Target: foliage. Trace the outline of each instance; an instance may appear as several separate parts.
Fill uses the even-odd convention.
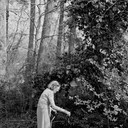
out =
[[[123,77],[118,74],[118,69],[113,68],[113,70],[108,69],[110,68],[105,68],[105,66],[97,65],[99,64],[91,59],[91,55],[88,51],[88,49],[84,49],[86,50],[78,50],[74,55],[70,55],[66,54],[61,58],[59,64],[57,64],[56,68],[50,73],[44,74],[39,81],[39,77],[36,77],[35,80],[34,88],[40,90],[46,86],[48,82],[55,79],[59,81],[62,85],[62,87],[60,91],[61,92],[56,95],[56,104],[57,104],[62,107],[66,108],[72,112],[72,116],[71,116],[69,124],[65,123],[67,119],[64,115],[61,118],[58,114],[57,119],[58,120],[63,120],[62,122],[54,123],[53,127],[55,127],[59,125],[61,125],[61,127],[69,127],[71,128],[78,127],[82,128],[87,127],[112,127],[110,128],[119,127],[126,127],[127,125],[127,106],[126,108],[127,103],[125,100],[124,95],[126,98],[126,94],[122,89],[121,91],[121,87],[126,86],[126,83],[122,80],[120,79]],[[73,80],[77,81],[78,87],[71,87],[69,83]],[[37,90],[37,94],[35,95],[39,94]],[[123,98],[122,96],[121,94],[123,94]]]
[[[124,11],[127,15],[127,8],[121,10],[121,6],[128,6],[127,1],[115,1],[115,3],[111,3],[110,1],[88,1],[84,0],[74,1],[72,0],[71,4],[70,15],[68,16],[73,16],[77,26],[83,33],[84,38],[82,42],[76,49],[75,54],[71,55],[65,53],[62,58],[59,58],[59,62],[56,66],[56,68],[50,73],[43,76],[50,76],[49,80],[57,79],[62,85],[62,88],[60,92],[56,97],[56,103],[60,106],[64,107],[68,109],[72,112],[72,116],[70,119],[70,123],[67,127],[100,127],[112,127],[110,128],[119,127],[127,127],[127,91],[127,85],[126,78],[128,74],[127,69],[127,42],[124,41],[123,37],[123,33],[127,27],[127,22],[124,23],[125,19],[124,15],[120,16]],[[74,89],[75,88],[70,87],[70,82],[77,79],[78,82],[78,87]],[[113,7],[116,6],[117,12],[112,13]],[[34,86],[38,89],[38,85],[41,81]],[[114,15],[112,19],[111,13]],[[61,127],[65,126],[64,123]],[[122,27],[122,24],[126,26]],[[44,79],[42,79],[42,80],[44,84]],[[53,126],[56,127],[56,125]]]
[[[73,17],[79,30],[83,31],[83,45],[82,45],[76,49],[80,52],[79,57],[90,61],[94,64],[93,67],[97,66],[97,69],[103,73],[101,76],[103,75],[102,79],[95,74],[94,76],[95,68],[92,73],[89,68],[86,69],[86,65],[82,65],[83,69],[81,73],[80,73],[87,82],[91,85],[91,89],[95,96],[90,100],[85,102],[78,97],[78,104],[83,104],[87,106],[88,110],[92,115],[89,113],[92,117],[94,121],[96,117],[101,121],[88,122],[86,119],[86,124],[88,124],[88,127],[92,127],[90,125],[96,126],[96,122],[98,123],[96,127],[126,127],[126,122],[122,122],[127,116],[126,109],[123,104],[124,104],[124,99],[127,99],[127,90],[125,87],[127,87],[127,83],[125,80],[124,73],[127,77],[127,68],[123,67],[124,63],[127,59],[126,54],[127,56],[127,43],[123,41],[122,34],[126,31],[128,24],[128,20],[127,16],[128,12],[128,1],[126,0],[88,0],[81,0],[77,1],[75,0],[71,0],[71,7],[69,12],[69,16]],[[83,73],[84,69],[86,70],[89,69],[90,75],[89,77],[89,73],[85,74]],[[101,85],[100,88],[103,88],[97,90],[97,85]],[[99,112],[98,107],[101,111]],[[87,75],[88,77],[90,79],[87,79]],[[121,95],[123,97],[121,100]],[[81,66],[81,63],[78,64]],[[87,113],[87,110],[84,111]],[[124,93],[124,89],[125,91],[126,93]],[[82,62],[83,60],[79,61]],[[100,74],[102,73],[97,73]]]
[[[127,22],[128,10],[128,1],[124,0],[71,0],[70,16],[74,16],[77,27],[83,32],[83,36],[84,38],[82,44],[77,46],[75,54],[71,55],[65,53],[62,58],[59,58],[59,63],[55,67],[53,71],[49,72],[45,72],[44,74],[35,76],[34,79],[31,80],[30,85],[20,85],[20,88],[7,92],[1,88],[0,98],[2,105],[7,107],[7,112],[14,112],[12,113],[20,112],[24,113],[24,112],[29,110],[30,96],[33,103],[32,111],[35,113],[31,113],[30,118],[34,116],[35,117],[37,103],[40,95],[47,85],[51,80],[58,80],[62,86],[60,92],[55,96],[55,100],[56,104],[71,111],[71,116],[68,121],[67,118],[64,114],[58,114],[53,124],[53,128],[55,127],[86,128],[113,128],[117,127],[122,128],[126,128],[128,124],[127,113],[127,102],[128,96],[127,98],[128,91],[126,78],[128,74],[127,67],[127,43],[123,40],[122,36],[127,27]],[[78,87],[72,87],[70,84],[73,80],[77,83]],[[28,124],[32,123],[31,127],[35,127],[35,124],[30,121]],[[2,109],[0,109],[3,113],[3,106]]]
[[[17,115],[19,116],[15,116],[13,115],[12,117],[8,118],[6,118],[6,121],[4,117],[1,121],[0,119],[0,126],[3,128],[26,128],[24,127],[31,128],[36,128],[37,126],[36,122],[36,118],[35,117],[31,118],[30,115],[26,114],[22,114],[21,116]]]
[[[29,85],[27,86],[24,84],[20,84],[16,86],[18,87],[14,87],[14,83],[8,82],[2,82],[0,88],[0,105],[1,103],[0,112],[1,112],[0,119],[4,118],[8,118],[13,115],[18,115],[28,112],[29,104],[29,98],[31,93],[31,89]]]
[[[116,55],[114,59],[111,54],[115,54],[113,53],[113,49],[115,49],[115,43],[121,39],[123,31],[124,33],[127,28],[128,24],[128,17],[127,19],[128,13],[128,1],[126,0],[77,0],[79,1],[73,0],[69,0],[71,3],[69,13],[69,17],[72,16],[73,16],[77,27],[83,32],[83,35],[82,35],[84,39],[83,43],[87,48],[87,49],[91,51],[92,55],[99,64],[102,64],[102,60],[106,57],[111,59],[113,65],[118,65],[118,58]]]
[[[37,103],[40,95],[47,85],[51,80],[57,80],[61,83],[62,87],[60,91],[55,98],[56,104],[69,110],[72,112],[72,116],[67,121],[67,117],[63,114],[58,114],[54,122],[53,123],[53,127],[57,127],[58,125],[61,127],[79,128],[90,127],[109,127],[113,128],[117,126],[117,127],[121,127],[121,126],[125,128],[127,125],[127,105],[126,101],[122,98],[117,97],[117,90],[113,90],[121,86],[117,85],[121,82],[117,81],[118,76],[120,77],[118,74],[114,75],[116,78],[111,77],[111,82],[109,79],[110,76],[112,76],[110,71],[105,77],[104,72],[101,67],[95,62],[88,58],[86,54],[86,50],[81,51],[77,51],[75,55],[66,55],[62,58],[60,58],[60,62],[52,72],[45,73],[37,76],[32,80],[30,85],[34,88],[32,91],[29,85],[20,85],[19,92],[18,90],[10,91],[9,95],[5,95],[8,93],[1,93],[2,97],[7,96],[11,99],[11,103],[17,103],[17,97],[18,99],[19,105],[13,104],[8,103],[8,112],[12,111],[12,106],[15,111],[16,106],[22,109],[21,104],[26,106],[23,113],[26,111],[28,111],[29,101],[25,101],[29,98],[30,90],[33,92],[32,93],[33,107],[34,113],[31,114],[30,117],[36,117],[35,113]],[[25,124],[19,121],[19,123],[15,122],[15,126],[21,125],[22,126],[30,126],[32,120],[27,123],[27,119],[25,119]],[[71,87],[69,83],[73,80],[77,81],[78,87]],[[108,82],[116,88],[110,88]],[[31,127],[35,127],[36,123],[32,123]],[[22,96],[24,103],[19,100]],[[20,112],[20,110],[16,108],[16,112]],[[12,126],[12,123],[7,123],[11,126]],[[113,72],[119,71],[115,69]],[[1,90],[1,92],[6,92],[4,91]],[[13,110],[13,114],[15,113]]]

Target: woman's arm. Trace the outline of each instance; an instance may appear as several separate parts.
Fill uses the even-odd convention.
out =
[[[55,94],[51,93],[49,95],[49,100],[52,108],[56,110],[64,113],[70,116],[70,112],[64,109],[59,107],[60,106],[56,106],[54,100],[54,95]]]

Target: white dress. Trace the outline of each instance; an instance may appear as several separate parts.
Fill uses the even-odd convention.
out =
[[[54,99],[54,95],[53,91],[47,88],[47,89],[44,90],[39,99],[37,107],[37,128],[51,128],[50,117],[51,113],[50,110],[50,106],[54,107],[52,108],[55,109],[62,112],[65,110],[55,105]]]

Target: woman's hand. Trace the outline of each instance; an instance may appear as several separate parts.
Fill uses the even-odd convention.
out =
[[[66,114],[69,116],[71,116],[71,112],[70,112],[66,110]]]

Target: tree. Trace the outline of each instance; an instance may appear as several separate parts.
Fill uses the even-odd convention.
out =
[[[63,31],[63,26],[64,12],[64,5],[65,1],[63,0],[61,0],[60,3],[60,15],[59,22],[58,35],[57,44],[56,57],[59,57],[61,54],[61,47],[62,43]]]
[[[40,45],[38,54],[37,65],[38,63],[37,67],[37,71],[38,73],[42,73],[42,71],[50,70],[52,66],[53,63],[55,63],[55,58],[56,46],[56,42],[57,34],[56,36],[58,25],[58,17],[57,6],[57,2],[56,2],[52,0],[48,0],[46,6],[45,10],[44,21],[42,29],[42,31]]]
[[[6,37],[6,1],[5,0],[1,0],[0,3],[0,51],[1,57],[0,55],[1,60],[0,58],[0,63],[2,64],[2,68],[0,69],[2,69],[0,74],[3,75],[5,75],[5,65],[4,67],[6,60],[6,44],[7,46]]]
[[[30,83],[34,70],[34,63],[35,65],[33,56],[34,54],[34,46],[33,48],[34,44],[34,40],[35,24],[35,0],[31,0],[30,15],[30,22],[29,37],[28,49],[27,56],[27,62],[26,66],[25,81],[26,83],[29,88],[29,111],[31,114],[32,108],[32,102],[33,104],[32,99],[32,92],[31,81]]]
[[[34,67],[34,72],[38,71],[37,70],[37,64],[38,52],[40,43],[41,35],[42,27],[43,23],[43,19],[44,15],[45,7],[46,2],[44,0],[35,1],[37,2],[37,7],[36,12],[37,12],[35,16],[35,21],[36,19],[38,20],[34,22],[36,22],[35,25],[36,25],[35,28],[35,45],[33,57],[34,59],[34,64],[35,62]]]
[[[8,43],[8,25],[9,13],[9,0],[6,0],[6,39]]]
[[[34,64],[33,59],[34,61],[33,56],[34,51],[33,53],[34,48],[33,47],[34,39],[34,35],[35,21],[35,0],[31,0],[31,8],[30,19],[30,23],[29,38],[28,50],[27,57],[27,61],[26,70],[26,74],[27,78],[26,76],[27,80],[32,74],[33,68],[34,68]]]
[[[5,45],[6,45],[6,8],[7,2],[5,0],[1,0],[3,1],[0,1],[0,6],[1,10],[0,15],[1,19],[0,23],[1,21],[1,27],[0,25],[2,32],[1,30],[1,35],[0,33],[1,37],[0,39],[2,39],[1,42],[2,43]]]
[[[76,29],[75,18],[72,16],[70,20],[69,27],[70,34],[69,32],[70,35],[69,36],[69,54],[75,53],[74,52],[74,47],[76,36]]]

